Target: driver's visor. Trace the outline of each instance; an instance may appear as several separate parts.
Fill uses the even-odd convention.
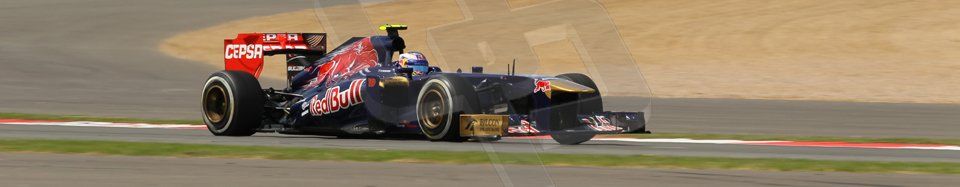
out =
[[[414,75],[423,75],[427,73],[429,69],[429,67],[428,66],[416,65],[408,65],[407,67],[411,68],[413,72]]]

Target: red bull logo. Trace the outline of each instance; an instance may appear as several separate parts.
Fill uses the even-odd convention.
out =
[[[352,80],[347,90],[340,91],[340,86],[336,86],[328,89],[325,93],[324,98],[318,99],[319,94],[313,97],[310,102],[310,113],[314,116],[319,116],[331,113],[336,112],[342,109],[346,109],[352,106],[359,104],[363,102],[361,91],[362,86],[365,79]]]
[[[543,92],[544,92],[549,99],[551,96],[551,89],[550,82],[547,80],[537,80],[535,83],[535,87],[533,91],[534,93]]]

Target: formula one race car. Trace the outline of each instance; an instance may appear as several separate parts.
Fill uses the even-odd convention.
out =
[[[405,43],[398,32],[406,29],[406,25],[384,25],[379,28],[388,32],[387,36],[353,37],[326,54],[326,35],[322,33],[246,33],[224,41],[225,70],[214,73],[205,81],[202,97],[203,120],[212,134],[219,136],[249,136],[257,132],[275,132],[285,134],[325,135],[343,137],[405,135],[419,136],[436,141],[494,140],[507,136],[549,135],[560,144],[578,144],[589,140],[598,134],[620,133],[630,131],[644,131],[646,122],[641,112],[604,112],[600,92],[590,77],[576,73],[563,74],[553,77],[536,75],[496,74],[484,74],[482,67],[472,67],[470,72],[445,72],[434,66],[416,66],[417,61],[405,59],[394,61],[394,54],[404,54]],[[262,89],[258,79],[263,67],[264,56],[283,54],[287,59],[287,89]]]

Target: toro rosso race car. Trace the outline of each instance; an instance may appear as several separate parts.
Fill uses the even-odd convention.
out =
[[[583,74],[571,73],[554,76],[503,74],[485,74],[482,67],[472,67],[470,72],[446,72],[435,66],[429,66],[421,53],[404,53],[405,44],[398,32],[406,29],[406,25],[384,25],[379,28],[388,32],[387,36],[353,37],[327,53],[325,33],[246,33],[224,41],[225,70],[214,73],[206,80],[202,95],[203,120],[212,134],[219,136],[250,136],[257,132],[275,132],[285,134],[302,134],[344,137],[406,135],[420,136],[435,141],[495,140],[505,136],[549,135],[560,144],[578,144],[589,140],[596,135],[645,130],[646,120],[641,112],[616,112],[604,111],[600,92],[591,78]],[[263,67],[264,56],[285,55],[287,60],[287,89],[262,89],[258,79]],[[394,54],[399,54],[400,60],[394,61]]]

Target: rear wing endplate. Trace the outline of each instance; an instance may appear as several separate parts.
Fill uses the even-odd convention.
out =
[[[246,72],[258,77],[263,70],[264,56],[269,56],[277,54],[286,54],[287,64],[287,80],[304,69],[304,64],[296,62],[294,59],[303,56],[308,63],[322,58],[326,50],[326,33],[240,33],[235,39],[224,39],[224,65],[225,70],[233,70]]]

